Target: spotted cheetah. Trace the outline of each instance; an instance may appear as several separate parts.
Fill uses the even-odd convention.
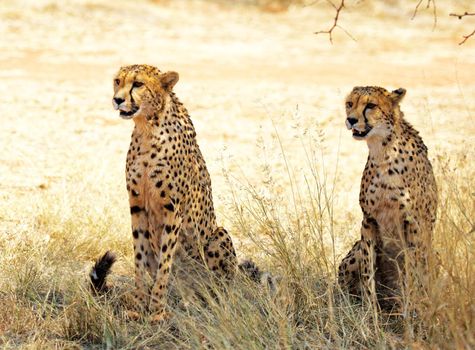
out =
[[[114,90],[113,105],[123,119],[132,119],[135,123],[126,160],[126,181],[130,207],[135,263],[135,298],[137,310],[129,312],[137,318],[145,311],[151,311],[153,321],[163,320],[166,316],[166,298],[169,275],[175,256],[182,253],[198,261],[225,278],[232,278],[237,268],[236,255],[230,235],[224,228],[217,226],[213,203],[210,176],[196,139],[195,129],[186,109],[171,90],[180,78],[177,72],[162,72],[155,67],[147,65],[133,65],[120,68],[113,81]],[[91,274],[93,284],[99,285],[106,275],[103,271],[96,281]],[[103,265],[108,269],[112,265],[105,256]],[[152,277],[153,285],[149,290],[147,277]]]
[[[355,140],[365,140],[369,149],[369,154],[361,182],[359,201],[363,214],[361,237],[342,261],[339,267],[338,283],[354,295],[365,295],[373,305],[390,310],[400,307],[401,295],[408,292],[411,288],[403,289],[407,286],[425,286],[427,273],[426,269],[428,256],[431,251],[431,242],[436,217],[437,199],[437,188],[431,164],[428,158],[427,148],[418,133],[405,119],[399,105],[407,90],[401,88],[390,92],[382,87],[355,87],[346,99],[346,127],[352,131]]]

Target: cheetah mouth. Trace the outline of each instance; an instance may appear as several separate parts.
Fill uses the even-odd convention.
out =
[[[139,108],[135,108],[130,111],[128,111],[120,110],[120,117],[124,119],[130,119],[137,113],[138,109]]]
[[[360,131],[358,130],[353,128],[352,131],[353,138],[358,139],[364,139],[369,133],[372,129],[371,127],[367,127],[364,131]]]

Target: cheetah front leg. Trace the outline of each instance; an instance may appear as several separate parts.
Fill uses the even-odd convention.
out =
[[[376,292],[375,272],[376,266],[376,250],[375,248],[378,231],[378,226],[376,221],[372,218],[365,216],[362,222],[361,235],[362,253],[361,270],[362,282],[365,298],[372,307],[375,314],[379,308]]]
[[[164,320],[167,316],[165,310],[169,276],[173,262],[179,235],[182,228],[182,219],[179,204],[171,199],[159,205],[158,211],[155,215],[162,218],[156,227],[161,232],[154,232],[154,239],[158,244],[152,246],[157,260],[158,266],[156,272],[154,284],[151,292],[150,309],[153,314],[151,318],[152,322],[158,322]]]
[[[149,272],[153,279],[152,271],[157,264],[149,242],[149,230],[148,215],[144,208],[131,201],[131,210],[132,232],[134,240],[135,278],[134,307],[136,311],[129,311],[128,314],[130,318],[137,319],[144,309],[148,302],[147,272]]]
[[[378,227],[376,221],[366,216],[362,221],[361,238],[353,247],[343,260],[339,267],[339,282],[341,286],[352,294],[363,296],[364,299],[377,310],[377,303],[375,279],[375,264],[376,258],[375,245]]]
[[[361,285],[361,268],[362,255],[361,240],[358,240],[353,246],[352,248],[342,260],[339,266],[338,271],[338,282],[341,288],[347,291],[351,295],[357,296],[361,296],[362,292]]]

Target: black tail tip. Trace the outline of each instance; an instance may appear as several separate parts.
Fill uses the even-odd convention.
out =
[[[106,279],[109,273],[112,266],[116,261],[116,255],[110,251],[107,251],[104,255],[97,260],[90,273],[91,285],[93,291],[100,293],[106,292],[107,290]]]
[[[259,268],[253,261],[249,260],[245,260],[238,265],[240,271],[250,278],[252,280],[259,283],[261,276],[262,273]]]
[[[278,279],[270,273],[262,270],[251,260],[246,260],[241,262],[238,266],[239,270],[246,276],[256,283],[259,284],[266,289],[273,295],[277,292],[277,285]]]

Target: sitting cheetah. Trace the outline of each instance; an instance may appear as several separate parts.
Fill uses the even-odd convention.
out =
[[[175,255],[179,252],[205,264],[211,270],[226,278],[231,278],[237,269],[235,252],[231,238],[225,229],[217,226],[213,203],[210,177],[205,162],[198,146],[194,127],[186,109],[172,91],[180,76],[175,72],[162,72],[156,68],[145,64],[121,67],[114,80],[113,105],[123,119],[133,119],[135,124],[126,161],[126,180],[129,197],[135,260],[135,300],[139,311],[151,310],[153,321],[161,321],[166,315],[165,311],[168,279]],[[113,262],[105,254],[98,266],[106,266],[98,273],[93,269],[91,276],[94,285],[100,286]],[[149,289],[146,282],[147,273],[153,280],[153,287]],[[140,312],[129,312],[136,318]]]
[[[404,118],[399,105],[406,92],[403,88],[390,92],[380,87],[355,87],[346,99],[346,127],[351,130],[355,139],[366,141],[369,149],[369,155],[362,177],[359,202],[363,212],[361,236],[339,266],[339,283],[352,294],[357,295],[365,294],[374,306],[378,298],[380,308],[390,310],[399,305],[404,286],[425,285],[427,259],[430,252],[438,199],[436,184],[431,164],[427,156],[427,149],[418,133]]]

